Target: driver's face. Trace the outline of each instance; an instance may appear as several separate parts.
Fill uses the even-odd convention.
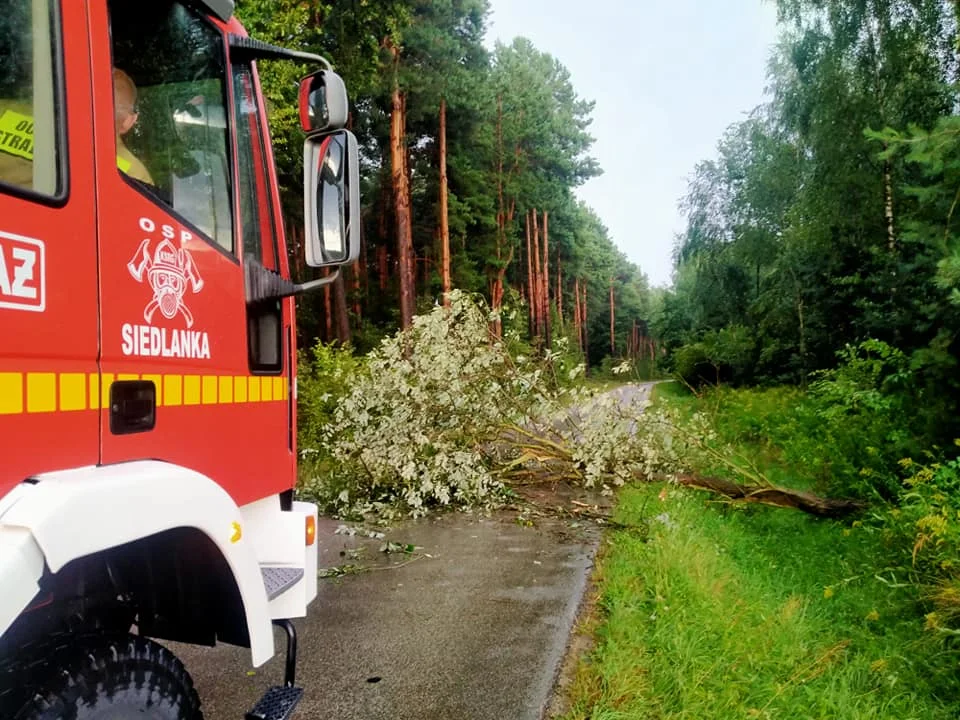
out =
[[[116,114],[116,124],[119,135],[124,135],[135,125],[139,115],[135,111],[136,89],[129,77],[121,71],[114,70],[114,94]]]

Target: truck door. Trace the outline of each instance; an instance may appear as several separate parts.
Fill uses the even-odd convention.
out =
[[[97,368],[97,276],[89,54],[83,4],[53,0],[7,0],[0,18],[0,264],[0,493],[33,473],[93,463],[97,461],[99,392]]]
[[[274,314],[275,328],[268,320],[251,322],[245,299],[242,258],[256,237],[262,254],[276,246],[270,228],[270,208],[251,143],[241,141],[248,127],[238,111],[246,107],[232,88],[225,29],[188,4],[174,0],[138,4],[114,0],[90,4],[96,113],[96,143],[101,324],[101,366],[104,384],[110,387],[110,410],[102,416],[102,463],[113,463],[145,458],[164,460],[197,470],[218,481],[241,504],[291,487],[293,479],[287,439],[288,365],[280,345],[271,352],[252,352],[260,343],[282,337],[284,317]]]

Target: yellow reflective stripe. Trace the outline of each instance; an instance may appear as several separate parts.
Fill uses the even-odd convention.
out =
[[[122,373],[118,375],[74,372],[55,373],[49,372],[0,372],[0,416],[27,413],[71,412],[101,408],[108,409],[110,405],[110,388],[113,382],[139,379],[155,383],[157,407],[175,407],[187,405],[213,405],[285,402],[289,396],[287,377],[282,376],[184,375]]]
[[[17,373],[5,372],[0,374],[0,415],[5,414],[18,414],[23,412],[23,373]]]
[[[87,409],[87,376],[83,373],[62,373],[59,377],[59,410],[64,411],[75,411]]]
[[[233,403],[233,380],[232,376],[219,376],[219,402],[223,404]]]
[[[248,392],[247,394],[248,385],[247,376],[234,376],[234,398],[237,403],[243,403],[247,402]]]
[[[166,375],[164,378],[164,394],[162,399],[165,406],[178,406],[182,404],[183,400],[183,385],[182,376],[178,375]],[[158,396],[158,405],[160,404],[160,400]]]
[[[27,413],[48,412],[56,411],[56,373],[27,373]]]
[[[116,159],[117,163],[117,167],[124,173],[129,173],[132,166],[132,163],[118,154]]]
[[[189,375],[184,377],[184,404],[189,405],[196,405],[200,403],[201,397],[201,379],[199,375]]]

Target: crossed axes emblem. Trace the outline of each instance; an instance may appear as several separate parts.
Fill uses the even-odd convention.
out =
[[[204,282],[196,268],[191,254],[184,248],[177,249],[169,240],[163,240],[151,255],[148,248],[150,240],[144,238],[135,255],[127,265],[127,269],[135,280],[143,283],[145,275],[155,295],[144,309],[144,320],[152,325],[152,317],[158,309],[165,318],[172,319],[179,313],[183,314],[188,328],[193,326],[193,316],[183,300],[188,284],[195,295],[203,288]]]

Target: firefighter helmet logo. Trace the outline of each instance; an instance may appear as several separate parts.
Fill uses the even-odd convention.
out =
[[[126,266],[134,279],[142,283],[146,278],[155,295],[144,309],[144,319],[152,325],[152,317],[158,309],[165,318],[172,319],[179,313],[183,314],[188,329],[193,326],[193,317],[183,298],[189,285],[193,294],[199,293],[204,284],[188,250],[184,248],[177,249],[170,241],[164,240],[158,245],[152,255],[149,251],[150,239],[144,239],[134,257]]]

